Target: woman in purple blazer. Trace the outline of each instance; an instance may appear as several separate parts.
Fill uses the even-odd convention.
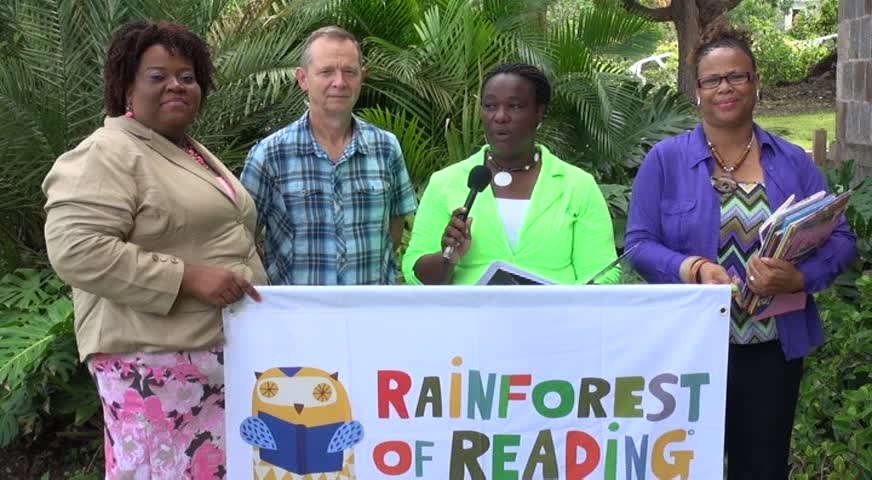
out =
[[[689,60],[697,70],[697,105],[703,122],[690,132],[661,141],[647,154],[634,183],[625,243],[628,248],[637,245],[630,261],[646,280],[653,283],[746,283],[754,293],[765,295],[804,291],[808,294],[805,309],[755,321],[733,301],[732,305],[727,389],[726,446],[729,479],[787,479],[790,440],[802,371],[802,357],[824,340],[821,321],[811,294],[826,288],[854,260],[856,239],[843,217],[829,241],[796,265],[779,259],[757,257],[759,225],[792,194],[799,200],[827,188],[824,178],[804,150],[760,128],[753,121],[753,110],[759,97],[760,79],[747,33],[733,29],[721,18],[704,33]]]

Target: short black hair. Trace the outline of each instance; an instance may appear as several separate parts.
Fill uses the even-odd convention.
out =
[[[537,106],[542,106],[547,108],[551,99],[551,86],[544,73],[539,69],[533,65],[522,63],[504,63],[496,66],[486,74],[483,80],[481,90],[481,96],[483,96],[485,87],[490,79],[499,74],[511,74],[519,76],[531,82],[534,88],[535,98]]]
[[[136,21],[125,24],[114,33],[109,47],[104,72],[104,105],[109,116],[119,116],[125,114],[127,101],[127,90],[134,81],[143,53],[153,45],[162,45],[173,54],[180,54],[192,62],[196,79],[201,89],[201,109],[204,105],[213,80],[214,67],[208,46],[203,39],[183,25],[165,22]]]
[[[702,34],[697,42],[688,59],[689,63],[698,69],[699,62],[712,51],[718,48],[733,48],[741,50],[750,58],[754,71],[757,72],[757,67],[756,60],[751,47],[753,43],[750,33],[743,29],[731,26],[726,16],[722,14],[710,24]]]

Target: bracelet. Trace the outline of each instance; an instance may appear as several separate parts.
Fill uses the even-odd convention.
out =
[[[703,257],[700,257],[693,262],[690,267],[688,277],[689,283],[700,283],[699,274],[702,266],[706,263],[711,263],[709,260]]]
[[[696,273],[700,263],[705,259],[703,257],[699,257],[693,261],[688,269],[687,279],[687,283],[695,283]]]
[[[707,259],[703,259],[703,261],[699,262],[698,266],[694,274],[693,280],[694,278],[695,283],[700,284],[701,282],[701,275],[702,267],[707,264],[711,264],[715,263]]]

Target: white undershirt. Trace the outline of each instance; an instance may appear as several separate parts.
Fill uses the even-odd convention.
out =
[[[518,239],[526,214],[530,201],[529,199],[517,199],[501,198],[497,197],[496,199],[499,211],[503,221],[511,248],[515,250],[517,245]]]

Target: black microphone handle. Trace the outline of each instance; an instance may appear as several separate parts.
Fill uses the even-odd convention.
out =
[[[478,192],[474,189],[470,189],[469,193],[464,204],[463,208],[465,208],[467,212],[460,214],[460,218],[465,221],[468,216],[472,206],[476,198]]]
[[[466,220],[477,195],[478,192],[473,188],[471,188],[464,204],[464,208],[466,209],[466,212],[460,214],[459,218],[464,221]],[[442,256],[445,260],[449,260],[453,254],[454,250],[453,246],[450,245],[445,247],[443,251]]]

